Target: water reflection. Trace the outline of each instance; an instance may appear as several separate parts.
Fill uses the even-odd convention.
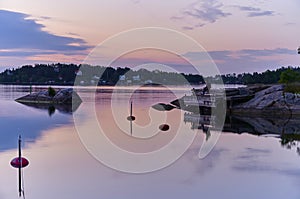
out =
[[[0,108],[0,128],[1,126],[0,135],[0,152],[5,151],[16,148],[16,139],[20,133],[27,142],[33,142],[37,140],[42,135],[44,131],[71,123],[72,116],[68,114],[62,114],[59,111],[50,118],[43,109],[36,108],[32,108],[28,106],[25,106],[14,101],[17,98],[25,95],[28,91],[27,87],[21,86],[5,86],[1,85],[0,88]],[[44,110],[48,111],[47,109]]]
[[[195,199],[201,196],[212,199],[227,198],[242,198],[246,199],[261,198],[267,198],[280,199],[284,195],[291,199],[297,199],[300,193],[298,188],[299,178],[299,162],[292,160],[288,152],[275,146],[277,140],[270,139],[262,140],[258,137],[245,134],[240,136],[232,134],[224,134],[216,147],[205,159],[201,160],[197,158],[201,136],[197,137],[196,141],[183,157],[169,167],[156,172],[139,175],[125,174],[108,168],[98,162],[90,156],[81,144],[72,125],[68,125],[46,131],[44,136],[36,142],[31,144],[24,150],[24,154],[33,162],[25,171],[27,198],[34,199],[42,198],[47,199],[60,198],[69,199],[92,198],[121,198],[128,199],[143,198],[148,199],[152,198],[163,199],[167,198],[178,199],[184,198]],[[2,175],[0,179],[1,184],[5,183],[8,187],[0,187],[1,198],[6,199],[18,198],[14,189],[16,181],[14,170],[1,163],[0,168]],[[13,156],[15,151],[8,151],[0,154],[0,161],[5,162]]]
[[[300,118],[296,117],[285,118],[257,117],[249,117],[233,116],[231,115],[226,117],[225,123],[223,128],[223,132],[227,132],[234,133],[238,134],[247,133],[255,135],[270,136],[274,136],[280,138],[280,142],[282,146],[288,149],[295,149],[300,156]],[[201,129],[206,135],[208,140],[210,135],[210,130],[213,130],[216,122],[217,124],[218,116],[203,115],[191,113],[185,113],[184,118],[184,122],[191,124],[191,129]]]
[[[46,104],[30,103],[18,102],[26,106],[31,107],[33,108],[47,111],[49,116],[52,116],[56,111],[56,110],[61,113],[70,114],[71,114],[77,110],[79,108],[80,104],[74,104],[72,107],[72,104]]]
[[[16,148],[15,140],[18,135],[22,134],[25,139],[29,141],[34,141],[41,136],[41,135],[45,130],[53,128],[70,123],[70,118],[64,116],[59,114],[56,115],[49,120],[49,117],[45,117],[41,114],[32,115],[32,112],[29,118],[28,114],[26,117],[5,117],[7,118],[0,117],[0,124],[1,128],[0,139],[0,151],[10,150],[8,149]],[[25,116],[29,112],[23,112]]]
[[[196,116],[184,113],[178,109],[164,112],[150,108],[157,103],[167,103],[174,99],[174,95],[169,92],[161,90],[150,90],[138,92],[130,97],[134,102],[133,114],[137,118],[132,124],[134,136],[130,136],[130,124],[126,118],[130,114],[128,101],[124,101],[127,91],[119,91],[119,101],[113,105],[120,113],[124,127],[124,131],[110,121],[113,117],[111,106],[111,92],[104,88],[103,92],[98,91],[96,95],[97,103],[92,111],[96,110],[97,118],[106,130],[108,135],[115,144],[132,152],[147,152],[157,150],[173,139],[178,124],[183,125],[183,134],[191,134],[197,132],[207,132],[197,134],[194,142],[181,158],[168,167],[153,173],[135,175],[118,172],[105,166],[92,157],[82,144],[76,131],[71,114],[64,114],[57,110],[50,118],[46,113],[47,109],[32,108],[12,101],[25,93],[0,93],[7,98],[1,98],[0,123],[1,128],[0,139],[0,199],[11,199],[18,198],[16,186],[17,180],[15,170],[10,168],[9,162],[16,154],[16,137],[21,132],[26,141],[33,140],[34,142],[26,143],[23,153],[31,162],[30,166],[24,170],[25,176],[26,195],[28,199],[50,199],[57,198],[70,199],[93,198],[116,198],[133,199],[137,198],[150,199],[163,199],[167,198],[178,199],[186,198],[193,199],[201,197],[213,199],[226,198],[241,198],[245,199],[262,198],[282,199],[280,198],[298,199],[300,195],[300,162],[295,153],[280,146],[280,141],[285,135],[286,143],[300,139],[292,137],[298,133],[298,118],[291,118],[288,122],[284,119],[277,120],[266,118],[227,118],[221,138],[211,153],[204,159],[199,160],[198,155],[200,146],[208,132],[213,134],[213,124],[218,122],[217,118]],[[92,103],[87,90],[83,104],[76,113],[81,110],[85,112],[84,120],[87,124],[91,118],[90,110],[84,108]],[[166,123],[170,124],[170,130],[166,132],[159,132],[157,136],[152,134],[162,123],[160,116],[167,119]],[[158,119],[153,128],[149,126],[152,112]],[[145,135],[153,139],[138,139]],[[278,136],[266,137],[271,133]],[[142,132],[138,126],[145,127]],[[105,151],[108,155],[111,151]]]

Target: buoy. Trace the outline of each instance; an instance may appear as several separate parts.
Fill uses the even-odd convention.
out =
[[[18,169],[19,185],[19,196],[20,198],[23,194],[23,198],[25,198],[24,189],[24,183],[22,177],[22,168],[23,168],[29,165],[29,161],[26,158],[22,157],[21,144],[21,137],[19,134],[18,144],[18,148],[19,156],[15,158],[10,162],[11,166]],[[23,189],[22,187],[23,184]]]
[[[134,121],[135,120],[135,116],[132,115],[132,102],[131,100],[130,109],[130,114],[127,118],[128,121]]]
[[[10,163],[12,167],[17,168],[23,168],[29,165],[29,162],[26,158],[22,157],[21,158],[17,157],[13,159]]]
[[[159,127],[160,130],[163,131],[168,131],[170,127],[169,126],[168,124],[161,124]]]
[[[132,121],[136,120],[135,119],[135,116],[129,116],[128,115],[127,120]]]

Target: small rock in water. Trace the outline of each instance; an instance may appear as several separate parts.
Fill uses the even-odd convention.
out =
[[[159,103],[154,105],[151,107],[159,111],[169,111],[175,108],[176,107],[169,104]]]
[[[33,93],[16,99],[17,102],[32,103],[47,103],[52,104],[50,103],[57,104],[66,104],[79,103],[79,105],[82,101],[79,95],[71,88],[66,88],[68,89],[62,89],[58,91],[54,97],[49,96],[49,95],[48,91],[41,91],[37,93]]]

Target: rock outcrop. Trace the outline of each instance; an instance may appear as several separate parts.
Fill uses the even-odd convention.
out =
[[[169,111],[175,108],[176,108],[176,107],[169,104],[159,103],[154,105],[151,107],[159,111]]]
[[[300,98],[297,94],[289,93],[284,92],[284,85],[275,85],[260,91],[255,94],[254,98],[244,103],[237,105],[232,108],[232,113],[243,114],[243,113],[256,114],[268,116],[281,115],[300,115]]]
[[[54,96],[50,96],[48,91],[47,90],[38,92],[36,93],[29,94],[25,96],[19,98],[14,101],[16,101],[22,103],[44,104],[57,104],[72,105],[72,103],[80,104],[82,101],[79,95],[71,88],[66,88],[68,89],[60,89]]]

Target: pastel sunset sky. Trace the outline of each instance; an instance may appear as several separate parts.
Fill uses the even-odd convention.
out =
[[[175,30],[184,34],[198,42],[211,56],[221,73],[238,73],[271,70],[285,66],[300,66],[300,57],[297,53],[297,49],[300,45],[300,0],[239,0],[197,0],[101,0],[62,0],[58,1],[40,0],[0,0],[0,72],[7,68],[18,67],[26,64],[45,63],[82,63],[95,46],[121,32],[136,28],[151,27],[160,27]],[[117,61],[118,66],[131,66],[141,63],[154,62],[169,65],[174,65],[182,71],[190,72],[184,61],[178,61],[176,56],[165,52],[159,53],[151,50],[149,57],[143,57],[143,52],[131,53],[123,59]],[[196,50],[183,47],[181,54],[196,60],[200,53]]]

